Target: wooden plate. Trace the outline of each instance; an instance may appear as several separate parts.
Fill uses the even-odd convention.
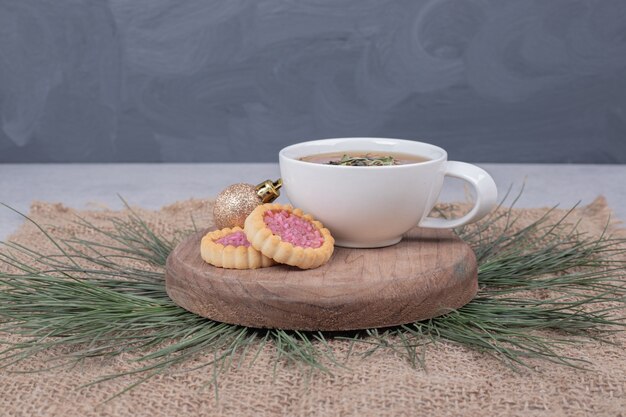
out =
[[[316,269],[307,270],[281,265],[253,270],[239,270],[216,268],[204,262],[200,256],[200,241],[205,232],[194,234],[178,245],[168,257],[166,271],[166,290],[176,304],[192,312],[217,321],[259,328],[336,331],[384,327],[398,325],[434,317],[462,306],[471,300],[477,292],[477,266],[474,254],[470,247],[449,230],[415,228],[405,235],[401,242],[390,247],[374,249],[352,249],[336,247],[330,262]]]

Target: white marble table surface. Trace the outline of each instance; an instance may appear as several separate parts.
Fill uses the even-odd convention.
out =
[[[117,195],[121,195],[132,205],[155,209],[173,202],[190,198],[204,198],[214,196],[227,185],[238,182],[256,183],[269,178],[279,178],[278,164],[206,164],[0,164],[0,201],[26,214],[32,201],[62,202],[66,206],[77,208],[87,208],[105,205],[111,208],[121,208],[121,203]],[[558,205],[568,208],[577,203],[587,204],[599,195],[604,195],[618,218],[626,220],[626,165],[503,164],[479,164],[493,175],[502,195],[512,184],[514,195],[524,183],[525,188],[517,207],[537,207]],[[16,229],[24,219],[4,207],[0,207],[0,240],[4,240]],[[443,201],[464,200],[465,196],[461,181],[450,180],[441,196]],[[279,201],[286,201],[285,196]]]

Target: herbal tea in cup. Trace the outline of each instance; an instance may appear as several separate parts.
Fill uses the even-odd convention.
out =
[[[354,151],[352,152],[338,152],[323,154],[317,154],[306,156],[299,159],[302,161],[322,164],[348,166],[370,166],[374,167],[378,166],[401,165],[423,162],[429,160],[421,156],[403,153],[396,153],[392,152],[384,153],[368,151]]]
[[[298,143],[282,149],[279,154],[280,169],[286,194],[293,205],[318,218],[332,233],[338,246],[364,248],[388,246],[400,241],[404,233],[416,226],[438,228],[452,228],[476,221],[483,217],[495,207],[497,195],[495,183],[489,174],[477,166],[462,162],[448,161],[446,151],[434,145],[416,141],[384,138],[337,138]],[[439,196],[445,176],[460,178],[470,183],[476,191],[476,200],[471,212],[457,219],[444,219],[428,217]]]

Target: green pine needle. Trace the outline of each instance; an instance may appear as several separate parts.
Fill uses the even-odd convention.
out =
[[[557,221],[550,221],[550,212],[527,227],[517,230],[513,210],[495,211],[476,226],[456,231],[474,248],[479,264],[479,295],[467,305],[440,317],[392,328],[340,333],[305,332],[255,329],[215,322],[195,315],[175,305],[166,294],[163,277],[166,258],[177,243],[158,234],[124,201],[129,213],[125,220],[111,219],[112,231],[103,229],[80,217],[75,221],[103,239],[56,239],[25,215],[59,251],[54,254],[41,254],[21,244],[6,242],[0,254],[0,262],[6,266],[0,274],[0,332],[22,336],[17,344],[0,339],[0,368],[14,368],[22,361],[51,349],[61,351],[47,369],[80,362],[90,357],[112,357],[129,352],[135,355],[136,368],[123,374],[107,375],[91,383],[98,383],[125,375],[135,375],[136,381],[116,395],[121,394],[156,375],[191,370],[185,366],[194,358],[206,358],[192,369],[211,367],[213,376],[209,382],[217,389],[218,376],[233,366],[252,365],[263,349],[271,348],[275,352],[274,373],[281,362],[329,373],[335,367],[345,367],[357,344],[364,344],[368,349],[359,353],[364,358],[384,348],[406,357],[410,366],[425,367],[425,348],[441,339],[491,354],[513,367],[529,367],[532,359],[541,359],[568,366],[585,367],[585,361],[560,354],[560,347],[587,339],[601,339],[622,329],[625,323],[620,316],[626,300],[626,285],[624,280],[626,239],[611,238],[606,232],[599,237],[588,237],[578,232],[576,225],[567,225],[570,212]],[[348,341],[351,346],[345,358],[337,358],[333,350],[332,339]],[[129,260],[141,263],[142,267],[124,265]],[[506,221],[504,228],[496,228],[496,222]],[[550,293],[538,298],[530,294]]]

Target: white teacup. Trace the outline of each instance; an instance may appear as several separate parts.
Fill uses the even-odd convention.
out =
[[[279,154],[280,169],[286,195],[292,204],[319,219],[331,232],[338,246],[361,248],[370,248],[387,246],[400,242],[403,234],[416,226],[428,228],[453,228],[477,221],[486,215],[496,206],[497,188],[492,178],[486,171],[472,164],[447,160],[447,154],[444,149],[430,144],[407,140],[380,138],[336,138],[298,143],[282,149]],[[317,154],[356,151],[369,151],[381,154],[387,152],[409,154],[427,158],[427,161],[401,165],[368,167],[331,165],[301,161],[300,158]],[[456,219],[446,219],[427,217],[439,197],[445,176],[460,178],[470,183],[475,188],[476,198],[474,206],[468,214]]]

